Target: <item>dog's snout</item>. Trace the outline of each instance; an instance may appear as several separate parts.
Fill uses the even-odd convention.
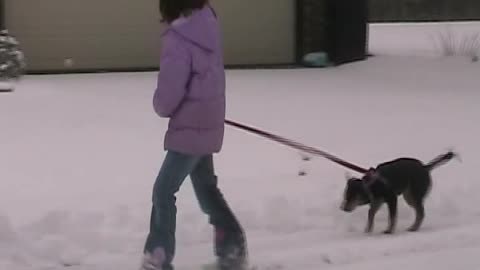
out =
[[[351,210],[349,206],[348,208],[348,203],[347,205],[346,201],[343,201],[341,205],[340,206],[340,210],[347,212],[350,212]]]
[[[351,212],[353,211],[355,207],[354,208],[352,204],[347,202],[348,201],[343,201],[341,205],[340,204],[340,209],[345,212]]]

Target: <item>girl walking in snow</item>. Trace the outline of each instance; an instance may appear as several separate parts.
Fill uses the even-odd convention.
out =
[[[213,154],[220,152],[223,144],[225,112],[225,74],[219,24],[215,14],[207,0],[159,0],[160,14],[168,26],[162,36],[163,43],[156,89],[153,99],[154,110],[160,117],[169,118],[169,126],[165,136],[165,147],[167,153],[153,188],[150,230],[145,244],[142,270],[172,270],[175,247],[176,214],[175,195],[186,177],[190,176],[194,190],[202,211],[209,216],[209,220],[214,229],[214,249],[220,269],[240,269],[245,265],[247,252],[245,236],[242,228],[229,207],[217,185],[217,178],[214,171]]]

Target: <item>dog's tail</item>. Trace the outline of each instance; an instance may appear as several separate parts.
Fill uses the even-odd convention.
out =
[[[448,162],[454,158],[458,158],[458,154],[452,151],[450,151],[446,153],[438,156],[425,165],[425,168],[430,171],[438,167],[438,166],[446,164]]]

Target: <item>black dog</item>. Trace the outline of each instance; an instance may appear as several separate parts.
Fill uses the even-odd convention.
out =
[[[417,231],[420,227],[425,217],[424,202],[425,199],[431,189],[432,183],[430,172],[437,167],[448,162],[457,155],[451,151],[434,159],[425,165],[419,160],[412,158],[401,158],[380,164],[374,169],[370,169],[361,179],[357,178],[349,178],[344,193],[343,203],[341,207],[342,211],[351,212],[358,206],[370,204],[366,232],[369,233],[373,230],[375,215],[383,203],[388,204],[389,216],[389,225],[387,229],[384,233],[391,234],[395,231],[397,216],[397,197],[403,194],[405,201],[415,210],[416,216],[414,223],[408,230],[411,231]]]

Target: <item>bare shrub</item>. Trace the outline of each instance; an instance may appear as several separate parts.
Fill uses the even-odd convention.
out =
[[[444,32],[437,35],[436,42],[437,48],[443,56],[464,56],[469,58],[473,62],[478,62],[480,55],[480,33],[468,34],[458,37],[449,29]]]

